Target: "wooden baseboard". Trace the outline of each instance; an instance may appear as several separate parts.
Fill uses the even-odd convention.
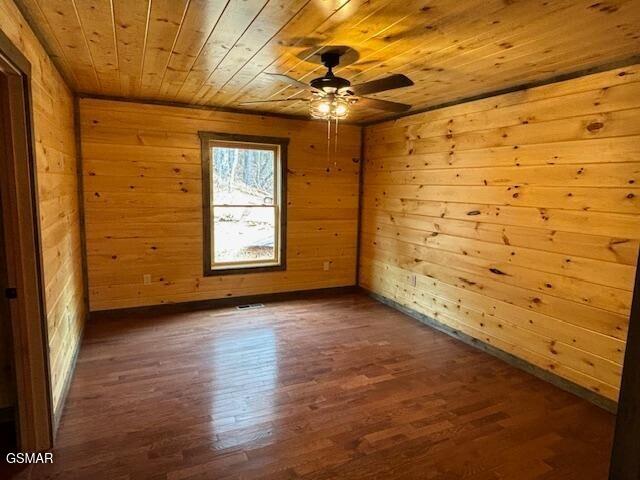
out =
[[[90,321],[116,318],[121,318],[125,316],[162,314],[183,313],[192,311],[225,308],[252,303],[262,303],[284,301],[305,298],[353,293],[359,290],[358,286],[350,285],[351,286],[336,287],[275,293],[261,294],[247,296],[229,297],[217,299],[203,300],[135,307],[95,311],[90,313]]]
[[[611,413],[616,413],[618,404],[614,401],[541,368],[522,359],[457,330],[417,311],[404,306],[395,301],[360,287],[361,290],[372,298],[425,324],[459,340],[494,356],[505,362],[552,384],[557,387],[584,399]]]
[[[67,399],[76,368],[77,359],[80,351],[84,334],[84,327],[88,319],[88,315],[85,315],[85,319],[83,324],[83,328],[80,334],[78,342],[74,351],[70,368],[65,378],[62,393],[58,405],[54,406],[53,417],[53,435],[54,445],[58,430],[58,429]]]

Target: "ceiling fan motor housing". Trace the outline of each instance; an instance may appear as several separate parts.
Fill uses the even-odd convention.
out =
[[[314,79],[310,83],[312,87],[323,91],[327,93],[337,92],[342,89],[348,88],[351,84],[349,81],[343,78],[334,76],[332,73],[328,73],[326,76]]]
[[[328,70],[325,76],[312,80],[310,83],[312,87],[328,93],[333,93],[339,91],[339,90],[348,88],[351,84],[348,80],[340,77],[336,77],[332,72],[332,68],[339,65],[341,53],[338,51],[333,51],[324,52],[321,56],[322,63]]]

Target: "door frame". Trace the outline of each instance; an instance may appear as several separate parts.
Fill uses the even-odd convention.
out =
[[[610,467],[609,480],[636,480],[640,478],[640,258],[639,256],[636,272],[633,296],[626,345],[615,432]]]
[[[17,413],[16,418],[18,449],[22,451],[35,452],[51,448],[53,444],[54,430],[45,296],[37,186],[31,88],[31,63],[0,30],[0,73],[3,77],[1,88],[7,101],[0,103],[0,115],[5,123],[4,136],[0,138],[0,179],[7,264],[9,286],[16,289],[14,298],[9,300],[11,316],[13,367],[15,376]]]

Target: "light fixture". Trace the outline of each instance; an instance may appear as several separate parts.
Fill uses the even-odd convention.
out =
[[[310,115],[314,118],[331,121],[345,118],[349,112],[349,100],[341,96],[334,94],[319,94],[309,102]]]
[[[329,114],[331,110],[331,104],[323,99],[318,103],[317,108],[317,112],[324,116],[325,115]]]
[[[335,107],[335,112],[336,116],[340,118],[345,117],[348,113],[348,105],[346,101],[344,102],[339,102]]]
[[[342,94],[334,88],[333,91],[329,92],[329,87],[323,87],[322,91],[315,92],[313,97],[309,102],[309,107],[310,115],[314,118],[327,121],[327,159],[329,162],[331,149],[331,123],[335,122],[334,137],[334,151],[337,155],[338,141],[338,128],[339,120],[346,118],[349,113],[349,107],[352,100],[347,96]],[[334,156],[334,166],[338,165]],[[331,171],[327,166],[327,174]]]

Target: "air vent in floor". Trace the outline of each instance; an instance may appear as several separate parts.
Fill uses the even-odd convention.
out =
[[[265,306],[261,303],[257,303],[253,304],[250,304],[240,305],[235,308],[238,310],[246,310],[253,309],[262,308]]]

